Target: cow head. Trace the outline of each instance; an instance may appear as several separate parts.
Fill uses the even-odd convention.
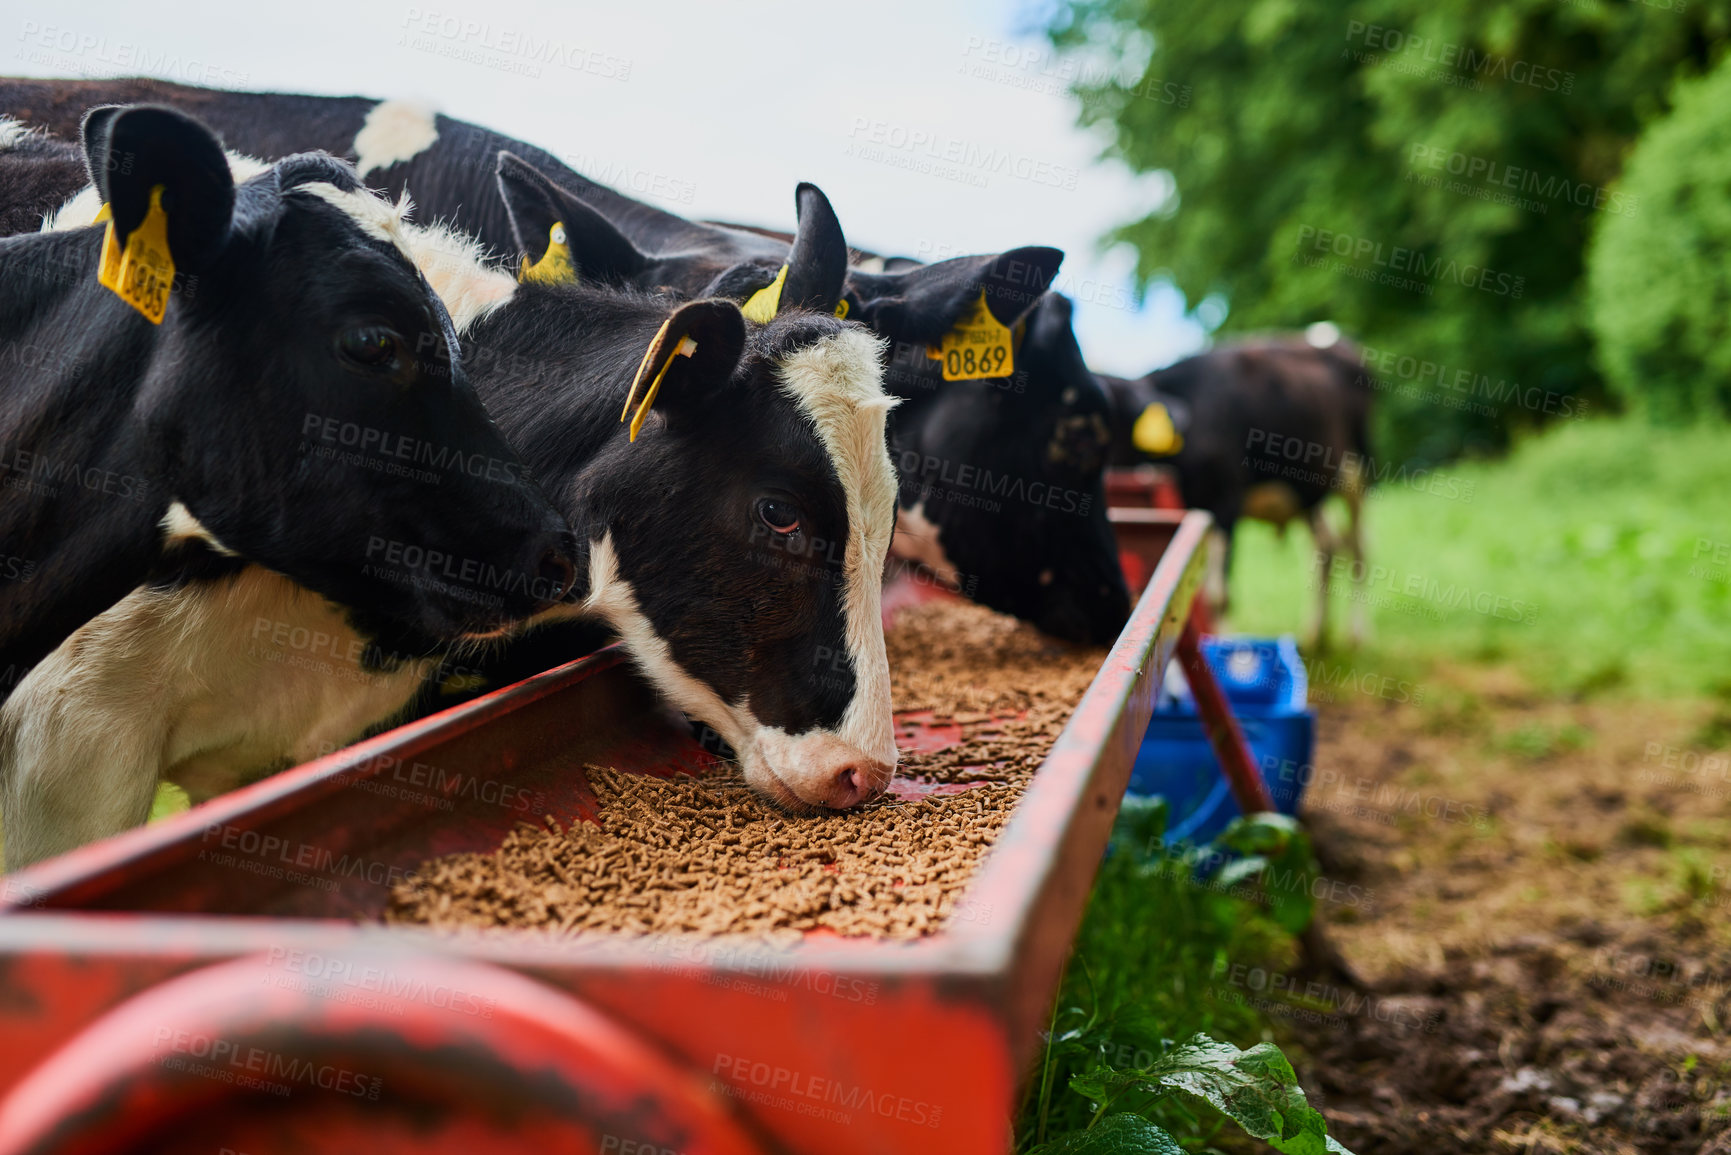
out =
[[[885,420],[892,401],[881,392],[877,342],[860,328],[798,311],[749,329],[732,302],[709,300],[684,304],[672,315],[645,373],[655,373],[663,349],[668,372],[637,441],[618,435],[589,468],[574,521],[593,526],[588,603],[614,624],[640,665],[673,703],[716,729],[739,755],[747,781],[784,807],[851,806],[887,787],[895,765],[887,660],[881,628],[880,578],[894,524],[895,485],[885,449]],[[696,341],[690,359],[669,350],[683,338]],[[656,331],[645,325],[637,331],[647,345]]]
[[[847,293],[858,317],[897,343],[888,378],[907,408],[895,422],[893,452],[900,479],[901,519],[894,548],[898,555],[924,563],[984,605],[1032,622],[1053,636],[1100,645],[1114,640],[1128,616],[1129,600],[1106,511],[1103,476],[1111,434],[1111,413],[1106,396],[1084,362],[1072,329],[1069,301],[1045,291],[1063,256],[1056,249],[1024,248],[996,255],[967,257],[888,273],[851,272]],[[993,318],[1014,331],[1013,373],[975,380],[945,381],[940,363],[926,355],[983,294]]]
[[[289,157],[268,167],[235,161],[256,174],[238,184],[217,138],[199,122],[167,107],[92,109],[84,123],[84,147],[94,190],[85,197],[108,204],[115,238],[127,238],[150,214],[166,218],[166,240],[174,265],[174,290],[156,336],[161,353],[142,397],[141,417],[172,504],[164,525],[172,549],[191,543],[258,562],[352,610],[359,625],[410,644],[456,635],[487,635],[558,600],[573,581],[572,536],[490,419],[456,361],[415,355],[417,348],[455,341],[448,313],[404,250],[397,210],[361,188],[350,166],[320,153]],[[150,322],[111,296],[104,305],[119,323],[146,333]]]
[[[817,314],[795,312],[748,331],[732,302],[709,300],[684,305],[673,315],[668,332],[696,338],[698,365],[676,356],[653,410],[661,414],[635,443],[619,442],[604,507],[583,512],[608,524],[606,546],[591,564],[592,595],[670,699],[717,730],[739,755],[747,781],[781,805],[846,807],[877,794],[889,783],[896,760],[880,604],[880,578],[894,524],[895,487],[885,448],[885,420],[892,401],[881,392],[877,342],[863,330]]]
[[[618,633],[635,662],[669,701],[716,732],[735,750],[750,785],[789,810],[850,806],[884,790],[896,766],[887,659],[881,626],[880,579],[895,521],[895,482],[885,445],[886,418],[895,401],[883,392],[879,342],[867,330],[823,312],[788,306],[764,323],[749,322],[734,301],[623,293],[569,277],[538,278],[554,226],[572,211],[537,183],[502,176],[500,186],[522,233],[526,272],[509,303],[475,325],[473,345],[524,352],[499,363],[510,382],[495,389],[490,358],[472,357],[490,403],[587,540],[588,563],[571,614],[599,615]],[[574,271],[591,267],[575,230],[563,233]],[[840,267],[829,274],[839,294]]]
[[[1160,387],[1160,373],[1134,380],[1096,373],[1096,378],[1105,392],[1112,411],[1113,438],[1108,460],[1109,466],[1127,468],[1149,463],[1171,463],[1181,455],[1186,446],[1192,423],[1192,409],[1189,401]]]
[[[761,310],[747,309],[754,318],[766,318],[781,309],[801,308],[834,313],[841,300],[849,255],[842,229],[826,196],[814,185],[802,182],[796,189],[797,230],[791,244],[745,231],[702,224],[667,216],[660,245],[652,252],[640,247],[591,205],[510,152],[498,154],[498,183],[520,251],[534,265],[546,259],[554,229],[561,231],[577,279],[673,291],[686,296],[749,301],[762,292]]]

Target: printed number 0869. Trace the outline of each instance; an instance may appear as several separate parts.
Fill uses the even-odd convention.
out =
[[[945,368],[951,376],[962,375],[996,375],[1008,359],[1008,349],[1001,344],[989,347],[976,353],[974,348],[951,349],[946,353]]]

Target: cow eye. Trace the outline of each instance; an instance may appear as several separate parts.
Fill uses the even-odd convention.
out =
[[[374,370],[394,369],[402,356],[403,340],[396,331],[384,325],[367,325],[346,329],[338,338],[338,350],[344,358],[364,368]]]
[[[770,498],[764,498],[759,501],[757,507],[759,517],[769,529],[781,534],[792,534],[800,529],[799,511],[791,502]]]

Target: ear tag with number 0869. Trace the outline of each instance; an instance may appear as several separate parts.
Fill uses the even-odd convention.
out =
[[[927,358],[940,361],[944,381],[955,381],[1007,376],[1014,372],[1012,329],[995,319],[987,304],[985,291],[982,287],[977,300],[962,315],[937,346],[927,346]]]

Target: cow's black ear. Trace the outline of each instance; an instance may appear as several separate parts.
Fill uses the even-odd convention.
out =
[[[153,190],[160,186],[168,245],[176,267],[194,273],[207,266],[224,245],[230,229],[235,199],[234,183],[220,140],[207,126],[183,112],[159,105],[102,106],[88,111],[80,129],[90,175],[103,200],[109,205],[117,237],[125,238],[138,228],[149,210]]]
[[[1010,326],[1027,314],[1049,287],[1064,256],[1060,249],[1032,245],[1002,253],[961,257],[905,271],[889,273],[850,272],[849,287],[860,302],[861,318],[882,334],[898,340],[932,343],[940,341],[983,290],[994,318]]]
[[[773,283],[779,271],[777,266],[749,263],[742,263],[731,267],[716,276],[696,295],[700,298],[724,298],[741,302],[747,301],[755,294]]]
[[[726,387],[744,351],[746,332],[744,315],[737,304],[729,300],[707,299],[685,303],[673,312],[653,338],[643,358],[629,393],[623,416],[630,423],[632,440],[651,407],[677,420],[700,412]]]
[[[813,184],[802,182],[796,188],[797,230],[788,258],[788,273],[779,302],[778,313],[794,307],[833,313],[841,299],[847,273],[848,251],[843,231],[827,197]]]
[[[555,183],[532,165],[508,151],[500,151],[497,162],[497,181],[520,252],[529,263],[539,263],[546,257],[553,227],[561,224],[578,277],[607,281],[623,281],[642,270],[649,261],[609,220],[583,200]]]

